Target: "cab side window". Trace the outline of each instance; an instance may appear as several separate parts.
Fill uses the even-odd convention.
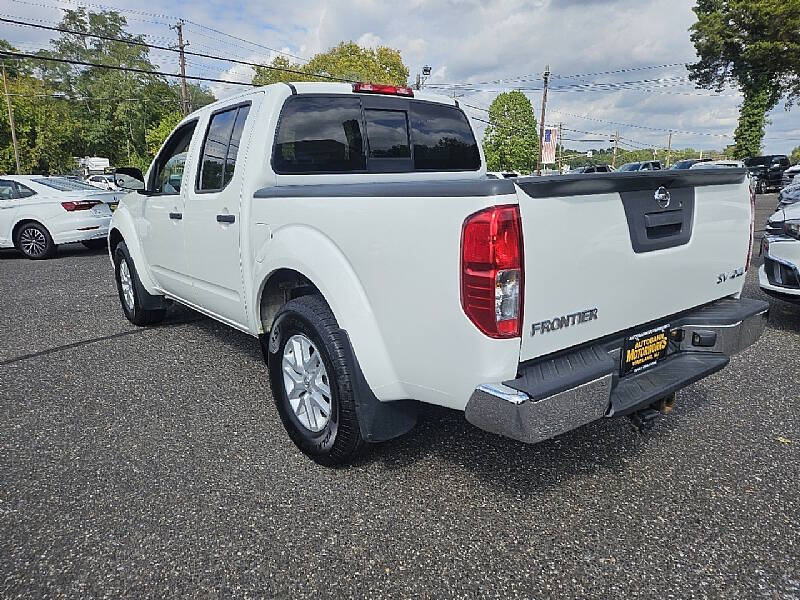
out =
[[[243,129],[249,110],[249,104],[222,111],[212,115],[204,141],[201,156],[200,172],[197,181],[196,190],[205,192],[220,191],[225,188],[233,176]]]
[[[174,132],[157,159],[150,186],[154,194],[165,195],[175,195],[180,193],[185,166],[189,147],[197,122],[195,121],[186,124]]]

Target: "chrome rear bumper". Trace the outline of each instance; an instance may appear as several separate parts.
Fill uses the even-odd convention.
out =
[[[756,342],[766,327],[769,305],[765,302],[749,299],[725,299],[667,320],[673,328],[683,330],[683,338],[666,359],[650,369],[624,378],[619,378],[621,349],[624,336],[559,356],[521,365],[517,380],[481,385],[472,394],[465,410],[467,420],[481,429],[528,443],[535,443],[559,435],[605,416],[618,416],[632,413],[725,367],[730,357]]]

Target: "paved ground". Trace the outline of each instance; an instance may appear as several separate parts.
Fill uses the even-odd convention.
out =
[[[543,596],[800,598],[800,308],[774,301],[769,329],[756,346],[733,360],[730,368],[680,393],[676,412],[643,437],[630,431],[625,420],[605,420],[533,447],[472,429],[458,413],[428,408],[417,428],[405,438],[375,447],[362,464],[347,470],[326,470],[310,462],[289,443],[273,406],[257,341],[185,310],[174,310],[166,326],[147,330],[130,327],[120,312],[106,255],[74,247],[47,262],[27,262],[11,251],[0,251],[0,596],[353,597]],[[774,195],[760,198],[759,225],[775,205]],[[761,297],[751,269],[745,294]]]

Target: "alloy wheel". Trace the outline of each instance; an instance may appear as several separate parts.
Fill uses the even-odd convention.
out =
[[[37,227],[27,227],[21,233],[19,239],[20,246],[23,252],[33,257],[38,257],[43,255],[47,248],[47,241],[45,235]]]
[[[317,348],[305,335],[295,334],[289,338],[285,346],[282,359],[282,366],[284,386],[290,406],[298,420],[305,428],[315,433],[323,430],[330,420],[332,405],[330,382],[323,360]]]
[[[134,306],[134,292],[132,279],[129,267],[128,268],[127,260],[123,259],[120,263],[119,272],[120,283],[122,291],[123,300],[128,310],[133,312]]]

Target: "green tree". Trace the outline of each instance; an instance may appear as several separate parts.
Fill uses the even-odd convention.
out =
[[[122,71],[49,62],[37,63],[37,69],[43,80],[51,82],[55,90],[72,100],[73,117],[81,123],[81,133],[72,150],[75,156],[95,155],[108,157],[112,164],[146,166],[152,157],[148,152],[146,135],[151,128],[158,126],[164,117],[181,106],[180,86],[176,83],[168,83],[163,77],[150,72],[158,69],[150,60],[148,47],[128,44],[118,40],[145,42],[143,36],[128,34],[126,19],[115,11],[90,12],[83,7],[65,11],[60,27],[79,32],[87,32],[113,39],[101,39],[64,32],[51,42],[51,49],[42,51],[40,55],[139,69],[145,73]],[[210,91],[189,83],[187,89],[191,108],[195,109],[214,100]]]
[[[301,81],[318,81],[323,79],[314,75],[321,75],[349,80],[396,85],[407,85],[409,69],[404,65],[399,51],[383,46],[374,49],[361,47],[352,41],[341,43],[327,51],[314,56],[305,64],[293,63],[285,56],[277,56],[266,67],[256,67],[253,83],[259,85],[266,85],[278,82]],[[289,69],[300,73],[285,72],[279,69]]]
[[[488,169],[494,171],[511,170],[528,173],[532,171],[536,164],[538,156],[538,142],[537,123],[530,100],[519,90],[499,94],[489,107],[489,121],[483,141],[483,146]]]
[[[176,110],[166,114],[161,119],[158,124],[150,128],[146,133],[147,153],[149,158],[152,159],[158,151],[165,140],[183,118],[181,111]]]
[[[790,156],[790,160],[793,165],[800,164],[800,146],[796,146],[792,151]]]
[[[728,83],[736,83],[744,97],[735,138],[737,159],[760,154],[767,114],[778,102],[783,95],[788,95],[787,107],[800,96],[800,2],[781,0],[698,0],[694,11],[699,19],[691,28],[691,38],[700,60],[689,67],[691,79],[702,87],[720,90]]]

